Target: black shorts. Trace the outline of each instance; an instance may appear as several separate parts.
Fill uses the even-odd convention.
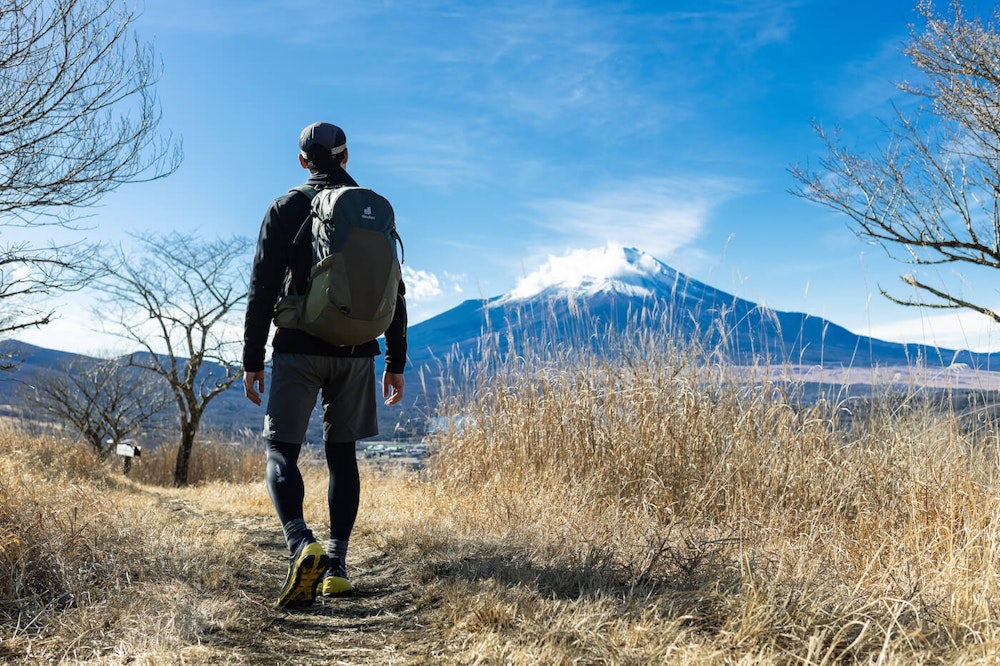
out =
[[[378,434],[374,357],[355,358],[323,356],[280,352],[273,354],[271,383],[264,421],[263,437],[288,444],[304,442],[310,416],[319,392],[322,399],[324,440],[328,442],[347,442],[374,436]]]

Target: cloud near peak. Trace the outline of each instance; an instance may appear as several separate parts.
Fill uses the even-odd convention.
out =
[[[550,256],[547,261],[534,272],[521,278],[515,287],[507,296],[511,299],[527,298],[543,292],[550,287],[561,287],[577,289],[589,283],[598,283],[638,273],[648,273],[660,270],[660,264],[655,258],[643,253],[631,258],[623,247],[610,242],[607,246],[590,249],[574,249],[561,256]]]
[[[614,183],[596,187],[588,195],[575,199],[548,199],[531,204],[539,225],[562,236],[574,246],[595,247],[609,244],[637,248],[661,258],[666,257],[697,240],[708,222],[712,212],[719,204],[745,190],[747,186],[739,180],[718,178],[692,179],[659,179],[645,178],[633,181]]]

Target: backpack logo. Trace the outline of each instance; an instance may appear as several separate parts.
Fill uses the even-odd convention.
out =
[[[372,210],[371,206],[366,206],[362,212],[362,218],[369,220],[376,220]]]

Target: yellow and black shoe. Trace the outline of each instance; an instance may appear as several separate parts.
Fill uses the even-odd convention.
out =
[[[327,569],[323,576],[320,586],[320,591],[323,596],[339,596],[351,594],[353,590],[353,586],[347,576],[344,564],[335,561],[334,565]]]
[[[320,578],[329,566],[329,559],[324,549],[318,542],[302,542],[291,557],[287,576],[278,598],[277,607],[297,607],[310,605],[314,602]]]

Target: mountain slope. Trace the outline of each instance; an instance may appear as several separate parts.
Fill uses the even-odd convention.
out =
[[[772,310],[687,277],[654,258],[634,248],[607,248],[579,252],[553,259],[535,273],[524,278],[512,292],[484,301],[471,300],[410,329],[410,353],[414,366],[423,366],[452,347],[471,352],[482,331],[515,332],[517,337],[529,337],[539,331],[563,339],[572,333],[585,339],[609,331],[625,331],[645,312],[643,326],[659,326],[678,339],[695,341],[737,363],[765,360],[769,362],[851,367],[915,365],[944,366],[959,362],[983,369],[1000,367],[1000,355],[978,354],[923,345],[894,343],[857,335],[829,321],[803,313]]]

